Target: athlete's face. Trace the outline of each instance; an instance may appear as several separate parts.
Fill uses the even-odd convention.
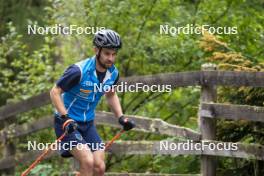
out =
[[[100,53],[100,57],[98,61],[101,66],[106,69],[111,67],[114,64],[117,52],[116,50],[112,49],[102,48]],[[97,55],[99,54],[99,50],[97,47],[96,50]]]

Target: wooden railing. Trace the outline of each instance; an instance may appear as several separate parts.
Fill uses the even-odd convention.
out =
[[[174,88],[178,87],[193,86],[201,86],[201,97],[198,115],[200,131],[197,132],[191,129],[170,124],[158,118],[152,118],[137,116],[125,115],[136,122],[137,126],[134,130],[148,133],[152,133],[180,137],[186,141],[190,141],[196,143],[210,142],[211,143],[225,143],[221,141],[215,141],[216,137],[216,120],[220,118],[224,119],[241,120],[264,122],[264,108],[244,105],[239,105],[221,104],[216,102],[216,86],[237,86],[264,87],[264,72],[245,72],[217,71],[215,65],[206,65],[202,67],[202,71],[173,73],[147,76],[137,76],[125,78],[121,78],[119,82],[127,82],[127,85],[132,85],[140,82],[149,85],[170,85]],[[4,126],[0,131],[0,143],[5,146],[2,151],[3,158],[0,161],[0,170],[6,174],[14,173],[14,167],[19,164],[26,164],[31,162],[39,155],[41,151],[32,151],[16,155],[15,144],[10,142],[12,138],[16,138],[25,136],[43,129],[48,128],[53,126],[53,116],[46,116],[32,122],[19,125],[15,124],[9,124],[18,117],[16,115],[50,104],[49,91],[20,102],[13,104],[9,104],[0,108],[0,120]],[[208,176],[212,176],[216,175],[216,156],[244,158],[249,158],[259,160],[264,160],[264,146],[257,144],[250,144],[236,143],[239,149],[231,151],[217,150],[213,150],[206,148],[203,150],[185,150],[182,148],[175,150],[160,150],[160,141],[117,141],[111,148],[111,152],[118,154],[135,154],[140,155],[151,154],[174,155],[201,155],[201,175]],[[120,127],[116,119],[112,113],[104,112],[96,112],[96,124],[106,125],[119,128]],[[56,153],[51,153],[47,158],[58,155]],[[171,143],[174,141],[167,141],[166,142]]]

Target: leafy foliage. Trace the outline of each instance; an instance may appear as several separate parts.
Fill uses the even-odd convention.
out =
[[[49,90],[59,76],[67,66],[85,58],[93,55],[92,34],[82,35],[30,35],[26,34],[27,25],[48,26],[53,26],[57,24],[68,26],[72,24],[83,27],[102,27],[111,28],[119,32],[122,36],[124,47],[118,54],[116,64],[119,69],[121,76],[142,75],[183,71],[199,70],[201,65],[206,62],[212,62],[217,64],[219,70],[254,71],[263,71],[263,63],[264,15],[263,2],[258,0],[213,0],[209,1],[193,0],[165,0],[137,1],[129,0],[123,1],[113,0],[105,1],[101,0],[91,1],[86,0],[50,1],[13,0],[9,1],[1,1],[0,32],[1,39],[0,56],[0,106],[30,97],[39,93]],[[197,129],[197,114],[199,98],[199,88],[194,87],[176,89],[169,93],[133,93],[119,94],[120,99],[125,113],[160,118],[170,123]],[[195,157],[135,156],[107,156],[107,170],[112,171],[151,172],[174,173],[199,173],[199,158]],[[218,139],[226,141],[239,141],[263,144],[263,124],[245,122],[219,121],[218,126]],[[258,88],[247,88],[243,87],[236,89],[221,87],[218,91],[219,102],[254,105],[263,106],[263,90]],[[238,33],[227,35],[212,35],[206,31],[204,35],[194,34],[161,34],[159,25],[167,25],[171,27],[181,27],[189,25],[200,26],[204,24],[214,27],[222,26],[231,27],[237,27]],[[228,159],[221,160],[218,172],[223,175],[246,175],[253,172],[261,174],[263,170],[258,162],[248,160]],[[69,165],[67,161],[56,158],[47,161],[37,169],[43,169],[49,173],[55,173],[59,170],[67,170]],[[15,123],[27,123],[44,115],[51,114],[51,105],[19,115],[21,119]],[[32,140],[49,142],[54,140],[54,132],[48,129],[19,140],[23,145],[28,140]],[[157,136],[149,134],[131,132],[121,140],[156,140],[167,139],[167,136]],[[109,139],[116,133],[117,129],[99,126],[98,129],[103,139]],[[98,110],[110,110],[103,100],[98,106]],[[18,150],[23,151],[25,146],[21,145]],[[56,168],[50,171],[50,165]],[[21,167],[18,171],[25,169]]]
[[[263,71],[263,63],[257,61],[253,62],[249,58],[245,56],[240,53],[230,49],[227,43],[221,41],[215,36],[206,33],[201,39],[200,47],[210,54],[210,56],[206,58],[208,61],[216,63],[218,65],[218,69],[223,70],[246,71],[250,72]],[[258,143],[263,145],[264,141],[263,135],[264,133],[263,129],[264,127],[263,123],[256,122],[240,121],[239,122],[235,121],[219,120],[217,127],[217,134],[218,140],[238,142],[238,141],[248,143]],[[264,98],[264,93],[263,89],[259,88],[252,88],[244,87],[236,88],[222,87],[218,89],[219,101],[227,103],[240,104],[244,104],[258,106],[263,106]],[[229,172],[235,174],[247,175],[257,168],[254,167],[264,164],[261,160],[256,162],[252,161],[242,161],[235,167],[229,168],[228,171],[222,170],[222,173],[227,173]],[[260,169],[257,169],[257,173],[263,173],[264,171]],[[237,160],[230,161],[228,158],[228,163],[237,162]],[[221,165],[225,167],[225,164]],[[248,171],[247,173],[246,168]]]

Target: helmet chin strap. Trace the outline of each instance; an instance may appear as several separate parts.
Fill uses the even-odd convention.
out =
[[[98,54],[96,54],[96,58],[98,62],[98,63],[102,68],[107,69],[107,67],[100,61],[100,57],[102,48],[100,46]]]
[[[100,46],[98,54],[96,54],[96,59],[99,59],[100,58],[101,50],[102,48]]]

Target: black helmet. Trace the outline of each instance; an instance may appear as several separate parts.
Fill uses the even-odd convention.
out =
[[[119,34],[112,30],[108,29],[102,29],[104,30],[97,31],[95,34],[93,41],[93,43],[96,47],[101,48],[107,48],[120,49],[122,47],[122,43]]]

